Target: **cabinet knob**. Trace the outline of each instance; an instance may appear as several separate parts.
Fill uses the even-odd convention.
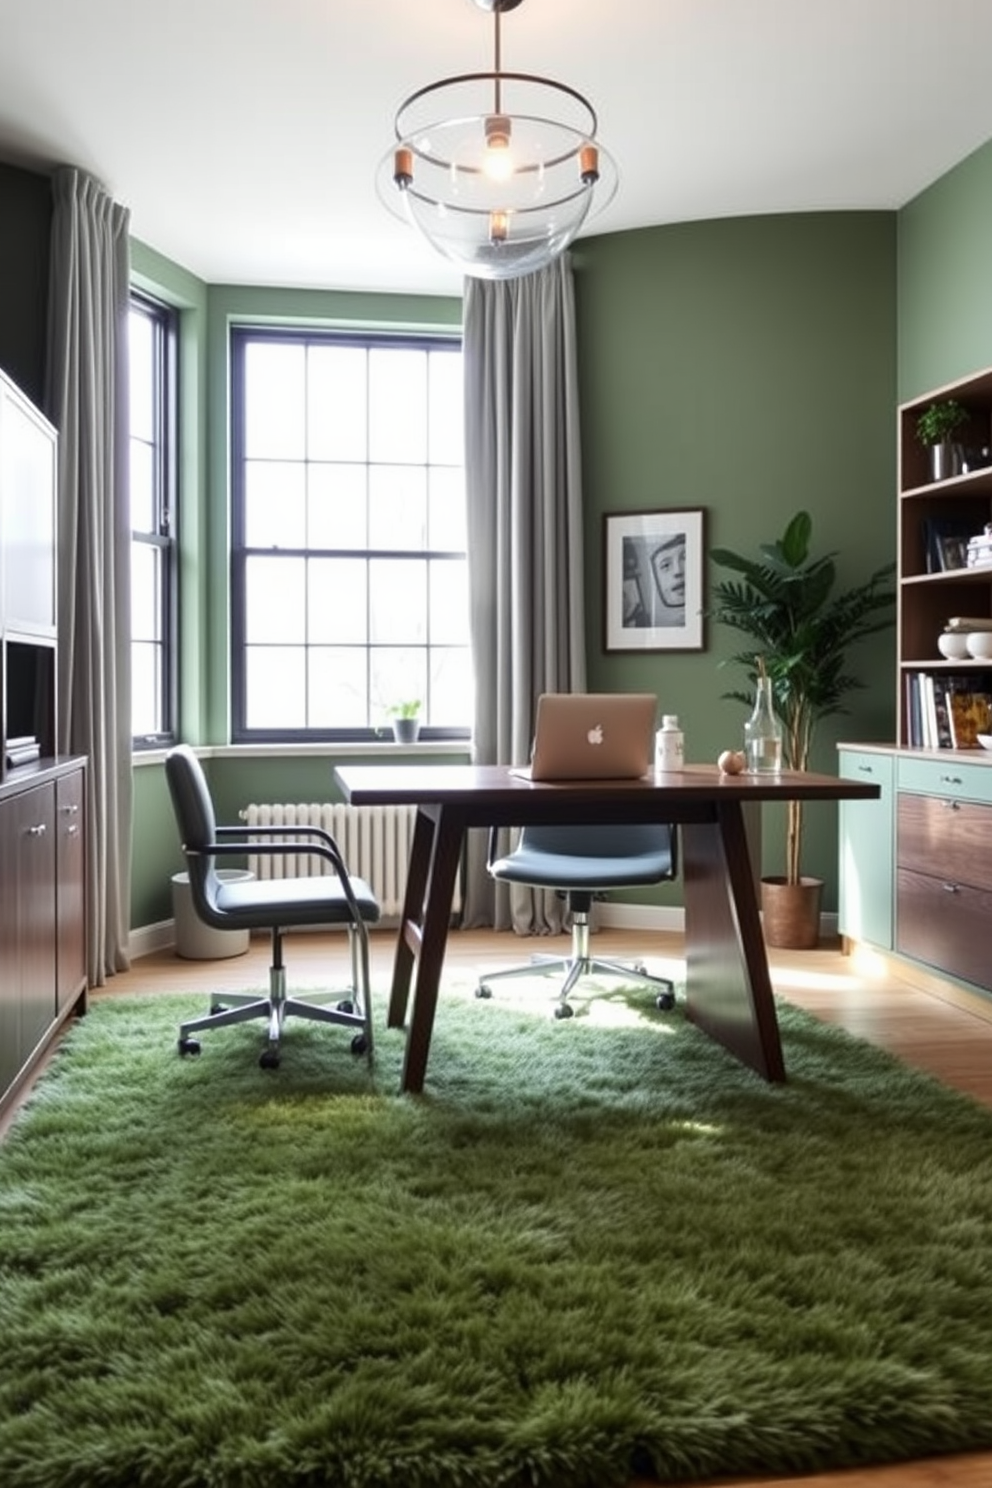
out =
[[[66,836],[71,838],[79,835],[80,829],[77,824],[71,824],[67,829]]]
[[[40,838],[44,836],[46,832],[46,824],[42,822],[28,828],[27,835]]]

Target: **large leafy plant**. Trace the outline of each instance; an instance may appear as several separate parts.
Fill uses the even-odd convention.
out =
[[[786,768],[807,771],[816,724],[825,717],[846,712],[842,702],[849,693],[866,685],[848,669],[847,654],[853,644],[892,625],[896,595],[891,584],[894,562],[877,569],[864,583],[835,594],[837,575],[833,552],[817,558],[809,556],[813,521],[805,511],[791,518],[781,539],[760,545],[754,558],[721,547],[711,550],[711,561],[735,575],[712,585],[711,617],[747,637],[749,643],[729,659],[729,664],[744,666],[751,683],[751,691],[735,690],[722,695],[751,706],[762,662],[771,680],[776,706],[783,725],[783,751]],[[787,882],[799,883],[803,817],[801,801],[789,802],[786,851]]]

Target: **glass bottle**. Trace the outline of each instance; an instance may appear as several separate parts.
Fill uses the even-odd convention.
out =
[[[771,678],[762,671],[758,678],[754,709],[744,728],[746,768],[749,773],[780,773],[782,764],[783,744],[782,725],[775,712]]]

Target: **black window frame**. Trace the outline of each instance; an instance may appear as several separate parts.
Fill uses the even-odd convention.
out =
[[[132,735],[132,751],[137,753],[172,746],[178,737],[179,711],[178,661],[179,567],[179,373],[179,311],[173,306],[132,285],[128,306],[147,316],[153,328],[153,420],[153,485],[154,529],[138,532],[131,528],[131,543],[144,543],[158,549],[161,555],[160,625],[162,656],[159,703],[163,727],[159,731]]]
[[[393,742],[392,729],[387,726],[328,728],[249,728],[245,725],[246,695],[246,570],[249,553],[244,540],[244,350],[249,343],[262,340],[349,345],[367,349],[385,347],[420,350],[462,350],[461,332],[358,331],[288,325],[239,323],[230,327],[230,570],[230,652],[231,738],[233,744],[315,744]],[[421,724],[419,741],[468,741],[472,735],[471,726],[443,727]],[[375,548],[364,550],[369,556],[422,557],[425,553],[390,550],[380,556]],[[283,556],[301,556],[315,550],[287,548],[279,550]],[[467,552],[453,550],[449,557],[467,560]],[[446,555],[430,549],[430,558],[443,560]]]

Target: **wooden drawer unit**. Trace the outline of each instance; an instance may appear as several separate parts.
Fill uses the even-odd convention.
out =
[[[946,766],[935,762],[911,761],[916,768],[929,763],[942,774],[942,794],[930,795],[901,790],[897,802],[897,950],[947,973],[992,990],[992,957],[988,929],[992,908],[992,806],[962,793],[982,790],[988,773],[981,767],[957,782],[959,793],[954,793],[954,780],[973,767]]]

